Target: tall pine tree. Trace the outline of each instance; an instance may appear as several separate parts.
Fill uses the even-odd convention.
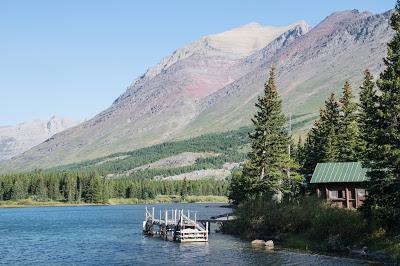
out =
[[[285,127],[286,120],[282,110],[282,105],[277,90],[275,78],[275,69],[271,68],[269,78],[264,87],[264,95],[259,97],[256,104],[257,112],[252,120],[255,130],[249,135],[251,142],[251,150],[248,155],[249,161],[245,166],[243,172],[244,178],[251,178],[252,182],[244,182],[252,184],[251,190],[256,194],[275,193],[275,195],[280,195],[286,193],[291,189],[284,185],[290,183],[285,181],[293,177],[290,171],[294,164],[290,157],[289,153],[290,137]]]
[[[243,171],[234,171],[231,176],[229,188],[228,197],[235,206],[247,199],[252,195],[253,195],[256,188],[254,183],[254,179],[246,172],[252,168],[250,160],[244,163]]]
[[[377,84],[380,94],[377,98],[376,124],[373,133],[373,144],[374,152],[370,154],[370,171],[369,175],[370,179],[368,190],[369,194],[364,206],[364,210],[368,216],[373,218],[389,228],[397,227],[400,228],[400,127],[400,0],[398,0],[393,14],[391,18],[390,24],[395,33],[393,40],[388,43],[387,56],[384,60],[386,68],[381,74]]]
[[[17,200],[26,199],[27,195],[27,190],[23,181],[22,178],[17,178],[15,181],[11,190],[11,199],[13,200]]]
[[[352,90],[350,83],[347,80],[344,85],[343,90],[342,96],[339,101],[340,103],[340,121],[338,135],[338,161],[348,162],[357,161],[359,157],[360,141],[358,122],[357,111],[358,107],[353,95]]]
[[[95,173],[91,173],[86,184],[84,188],[82,197],[84,198],[85,202],[94,203],[102,203],[106,201],[107,199],[105,198],[104,191],[104,180],[99,176]]]
[[[334,94],[332,93],[329,98],[325,102],[325,107],[320,110],[320,119],[314,122],[314,126],[307,135],[303,150],[303,170],[307,175],[312,173],[317,163],[326,162],[333,162],[338,161],[339,156],[338,137],[340,118],[340,113],[339,104],[336,99]]]
[[[360,109],[358,117],[359,122],[360,138],[360,154],[359,158],[364,164],[364,165],[368,164],[369,160],[371,156],[374,151],[373,145],[374,141],[374,129],[376,126],[376,117],[377,111],[376,100],[376,95],[375,84],[373,80],[374,78],[369,70],[364,70],[364,79],[362,84],[360,87],[360,98],[359,109]]]
[[[334,96],[333,92],[326,102],[325,109],[321,116],[322,132],[321,130],[322,135],[322,139],[326,144],[322,143],[321,150],[323,154],[323,162],[332,162],[337,161],[339,157],[338,138],[339,129],[340,123],[340,109],[339,104]]]

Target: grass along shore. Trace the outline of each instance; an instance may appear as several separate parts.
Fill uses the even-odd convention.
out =
[[[0,208],[40,207],[48,207],[89,206],[119,205],[146,204],[169,203],[228,203],[228,198],[224,196],[215,196],[211,195],[203,196],[190,196],[182,197],[178,195],[159,195],[154,198],[150,199],[124,198],[113,198],[101,203],[72,202],[58,201],[37,201],[30,199],[18,200],[0,201]]]

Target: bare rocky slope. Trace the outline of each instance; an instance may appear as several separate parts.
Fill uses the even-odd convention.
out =
[[[334,13],[306,34],[296,38],[291,42],[283,42],[277,51],[272,44],[244,59],[243,63],[254,67],[249,73],[201,101],[202,110],[197,118],[183,130],[181,136],[212,131],[216,129],[223,130],[233,129],[249,123],[251,117],[254,113],[254,104],[267,78],[267,72],[271,65],[276,65],[278,85],[283,100],[286,113],[292,113],[297,121],[315,116],[329,94],[333,92],[339,94],[345,80],[350,80],[357,93],[364,69],[369,68],[374,74],[378,74],[383,68],[382,58],[386,55],[386,43],[394,35],[388,24],[390,12],[374,15],[366,12],[362,13],[354,10],[343,12]],[[308,122],[305,126],[312,124]]]
[[[354,11],[336,12],[310,30],[306,23],[302,21],[286,27],[266,27],[253,23],[224,33],[207,36],[176,51],[135,81],[109,108],[88,121],[54,136],[47,141],[0,166],[0,171],[25,170],[75,162],[95,158],[117,152],[130,150],[174,139],[191,137],[206,133],[238,128],[249,124],[249,120],[254,110],[253,104],[262,89],[271,65],[276,65],[280,92],[284,101],[285,111],[293,113],[295,119],[308,121],[305,126],[311,124],[307,119],[314,116],[329,93],[339,91],[344,81],[348,78],[357,88],[362,77],[363,69],[370,68],[375,74],[383,68],[382,58],[386,51],[386,42],[393,36],[388,24],[390,12],[374,15],[370,13]]]
[[[22,123],[10,126],[0,126],[0,161],[9,159],[22,153],[41,143],[56,134],[78,124],[78,122],[73,120],[60,118],[53,116],[48,121],[34,120],[36,121]]]

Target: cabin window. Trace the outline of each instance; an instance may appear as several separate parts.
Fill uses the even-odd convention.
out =
[[[364,198],[366,193],[365,189],[357,189],[357,191],[358,197],[363,198]]]
[[[329,197],[332,199],[341,199],[345,198],[344,195],[345,194],[344,191],[340,190],[329,190]]]
[[[338,196],[338,191],[336,190],[330,190],[329,193],[329,197],[332,198],[337,198]]]

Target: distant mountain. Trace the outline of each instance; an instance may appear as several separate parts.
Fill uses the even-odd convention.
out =
[[[285,27],[267,27],[252,23],[230,31],[205,37],[177,50],[139,78],[107,109],[90,120],[54,136],[50,140],[11,160],[1,166],[6,171],[13,169],[23,170],[69,163],[95,158],[117,152],[127,151],[174,139],[187,138],[210,132],[220,132],[248,125],[254,110],[254,102],[261,91],[271,65],[276,65],[279,88],[284,101],[285,111],[293,113],[294,122],[304,123],[304,129],[309,125],[328,94],[339,91],[344,81],[349,78],[357,89],[364,69],[369,67],[375,74],[383,68],[382,58],[386,52],[386,43],[393,34],[388,24],[390,12],[375,15],[354,10],[334,13],[310,30],[306,23],[302,21]]]
[[[67,119],[58,118],[54,116],[47,121],[36,120],[31,122],[22,123],[11,126],[0,126],[0,161],[9,159],[24,152],[46,140],[56,134],[66,129],[78,124],[78,122]]]

